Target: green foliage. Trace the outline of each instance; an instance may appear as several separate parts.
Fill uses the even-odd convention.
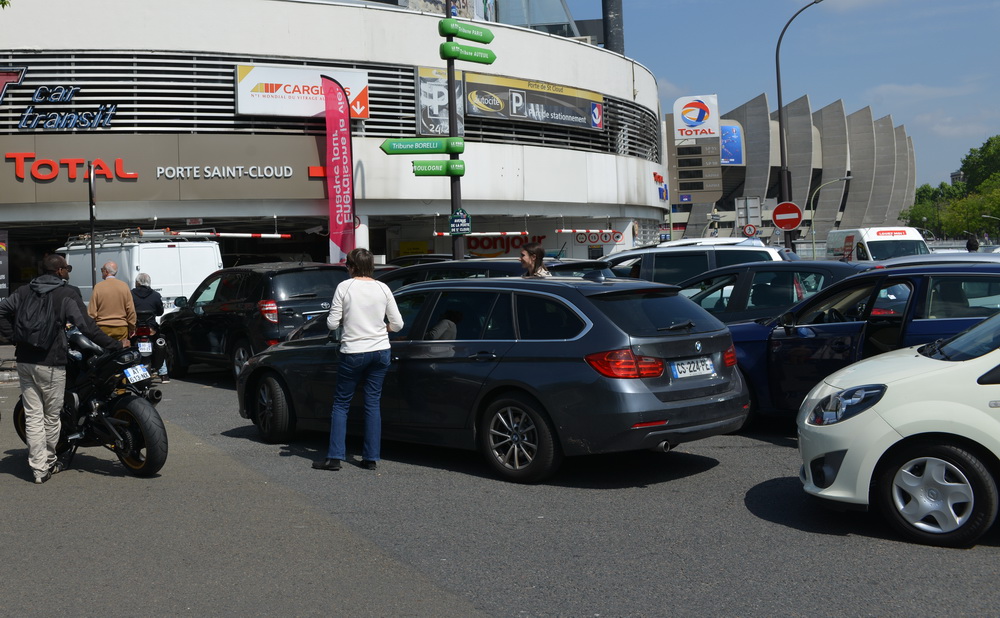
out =
[[[10,5],[10,0],[0,0],[0,8],[5,8]]]
[[[913,207],[901,213],[899,219],[909,226],[928,229],[939,238],[951,237],[964,238],[967,231],[980,237],[987,231],[995,238],[1000,238],[1000,201],[1000,135],[989,138],[980,148],[973,148],[963,160],[960,168],[965,181],[952,185],[943,182],[937,187],[926,184],[916,188]]]
[[[991,137],[979,148],[972,148],[963,160],[960,169],[964,175],[966,184],[970,192],[979,192],[980,185],[989,180],[992,176],[1000,171],[1000,135]]]

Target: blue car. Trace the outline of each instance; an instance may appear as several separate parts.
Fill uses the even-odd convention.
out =
[[[1000,311],[1000,264],[970,263],[878,268],[849,277],[795,305],[778,317],[728,325],[737,349],[738,364],[751,391],[752,413],[794,417],[806,394],[827,375],[857,361],[888,351],[949,337]]]

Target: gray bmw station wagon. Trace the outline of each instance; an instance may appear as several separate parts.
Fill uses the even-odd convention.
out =
[[[678,287],[638,280],[561,278],[540,279],[504,278],[458,279],[411,284],[395,294],[405,325],[399,333],[391,333],[392,363],[384,385],[382,403],[383,438],[453,448],[478,449],[501,477],[514,482],[535,482],[555,473],[563,457],[646,449],[665,450],[684,442],[740,429],[748,411],[749,395],[737,369],[735,350],[727,327],[678,292]],[[298,329],[289,339],[252,357],[237,380],[241,415],[253,421],[266,441],[286,441],[295,429],[328,429],[340,345],[320,317]],[[348,426],[360,430],[361,410],[352,410]],[[434,328],[449,319],[449,329]]]

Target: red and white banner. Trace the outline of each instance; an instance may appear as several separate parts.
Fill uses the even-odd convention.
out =
[[[329,259],[331,263],[343,263],[348,253],[355,248],[353,160],[349,100],[344,88],[337,80],[324,75],[323,80],[326,103],[326,138],[327,148],[325,165],[326,169],[329,206],[329,226],[330,254]]]

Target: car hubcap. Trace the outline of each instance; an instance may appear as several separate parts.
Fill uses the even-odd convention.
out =
[[[521,409],[506,407],[496,412],[493,417],[489,429],[489,442],[491,451],[498,462],[508,469],[519,470],[528,467],[532,462],[537,452],[537,428],[528,414]]]
[[[258,391],[257,414],[258,425],[262,428],[269,428],[272,416],[273,400],[271,396],[270,388],[266,385],[262,385]]]
[[[237,377],[242,372],[243,367],[249,358],[249,353],[247,349],[243,347],[240,347],[235,350],[233,355],[234,363],[234,373]]]
[[[919,530],[931,533],[946,533],[956,530],[968,521],[974,507],[974,490],[968,479],[955,465],[937,458],[918,458],[908,462],[898,470],[893,480],[892,497],[895,507],[904,520]]]

